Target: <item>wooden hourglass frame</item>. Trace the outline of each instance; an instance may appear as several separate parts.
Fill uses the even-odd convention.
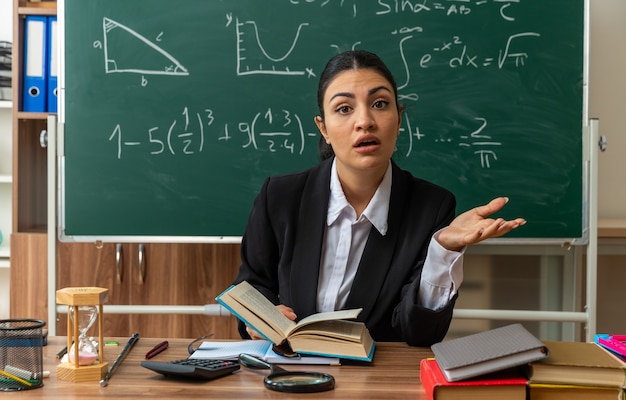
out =
[[[108,289],[96,287],[71,287],[62,289],[56,291],[56,303],[68,305],[67,330],[67,361],[59,364],[57,367],[57,379],[75,382],[99,381],[105,376],[108,371],[108,363],[104,362],[103,314],[103,303],[108,302]],[[79,361],[79,306],[98,306],[97,320],[98,332],[98,361],[90,365],[80,365]],[[70,362],[70,353],[74,354],[75,362]],[[69,313],[73,313],[72,318]]]

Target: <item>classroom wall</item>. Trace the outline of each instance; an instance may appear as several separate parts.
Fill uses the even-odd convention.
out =
[[[598,213],[600,218],[626,218],[626,182],[624,175],[626,163],[622,160],[626,154],[626,80],[626,23],[626,0],[590,0],[590,46],[589,61],[590,65],[589,100],[589,116],[600,119],[600,134],[606,136],[608,143],[607,151],[599,155],[599,208]],[[599,279],[601,295],[613,295],[614,299],[598,299],[602,304],[614,304],[621,301],[621,284],[625,279],[610,279],[606,277],[626,274],[626,268],[622,268],[623,260],[621,256],[619,260],[614,260],[608,265],[601,266]],[[12,40],[12,0],[0,0],[0,39]],[[3,298],[2,294],[8,295],[8,269],[0,269],[0,318],[6,318],[8,314],[8,301]],[[609,308],[600,307],[599,322],[612,319]],[[481,276],[481,282],[489,274],[482,270],[476,274]],[[486,293],[482,292],[481,301]],[[598,327],[607,330],[607,326]],[[610,313],[604,316],[605,311]],[[625,305],[620,305],[621,310]]]
[[[0,0],[0,40],[12,41],[12,0]],[[9,318],[9,294],[10,268],[0,268],[0,319],[4,319]],[[11,135],[11,110],[3,110],[0,114],[0,134],[6,134]],[[0,137],[0,157],[3,158],[0,163],[5,163],[9,161],[4,159],[11,154],[10,136],[7,138]],[[8,234],[10,225],[0,221],[0,226],[7,236]],[[0,207],[4,206],[4,202],[0,201]],[[7,190],[1,187],[0,190]],[[3,240],[9,240],[9,237]]]
[[[590,41],[589,62],[590,66],[589,81],[589,116],[600,120],[600,134],[606,136],[608,143],[607,150],[599,156],[599,202],[598,213],[600,218],[626,218],[626,182],[624,178],[625,166],[623,158],[626,153],[626,49],[625,41],[626,37],[626,0],[590,0]],[[12,38],[12,0],[0,0],[0,38]]]
[[[13,0],[0,0],[0,40],[7,40],[12,41],[12,4]]]
[[[590,59],[589,116],[599,119],[600,134],[607,137],[607,150],[599,155],[598,214],[600,218],[626,218],[626,180],[624,176],[626,165],[624,158],[626,154],[626,27],[626,0],[590,0]],[[623,315],[623,311],[626,306],[626,299],[623,295],[623,283],[626,279],[626,255],[604,255],[600,254],[598,258],[598,269],[597,328],[598,332],[626,332],[626,321],[615,316]]]
[[[626,0],[590,0],[589,97],[589,117],[599,119],[600,134],[606,136],[608,143],[607,150],[599,155],[598,210],[599,218],[626,218],[626,180],[624,176],[626,169],[624,158],[626,154],[626,33]]]

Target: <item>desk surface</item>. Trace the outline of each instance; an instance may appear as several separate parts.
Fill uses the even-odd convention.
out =
[[[278,399],[300,397],[308,399],[320,398],[329,399],[427,399],[419,379],[419,361],[432,355],[429,349],[410,347],[402,343],[378,343],[372,365],[315,366],[284,366],[289,370],[310,370],[331,373],[335,378],[337,386],[334,390],[317,394],[290,394],[271,391],[263,387],[263,377],[266,371],[243,368],[237,373],[211,381],[202,382],[171,380],[139,366],[146,352],[163,339],[141,338],[123,362],[118,366],[107,387],[100,387],[99,382],[75,383],[57,380],[55,354],[65,346],[66,337],[50,337],[44,349],[44,370],[51,371],[51,376],[45,379],[41,388],[17,392],[2,392],[2,398],[45,399],[55,400],[105,398],[135,398],[144,397],[154,399],[262,399],[267,398]],[[170,339],[170,348],[151,359],[155,361],[169,361],[187,357],[187,346],[190,340],[184,339]],[[128,338],[104,338],[108,340],[119,340],[120,346],[114,348],[106,347],[105,358],[110,367]]]

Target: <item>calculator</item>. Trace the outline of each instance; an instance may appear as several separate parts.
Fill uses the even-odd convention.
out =
[[[240,369],[240,365],[236,361],[228,360],[202,359],[183,359],[168,362],[148,361],[141,361],[141,366],[168,377],[183,378],[201,380],[209,380],[228,375]]]

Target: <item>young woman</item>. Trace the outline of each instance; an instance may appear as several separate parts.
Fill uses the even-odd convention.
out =
[[[443,339],[449,327],[458,290],[462,280],[463,251],[468,246],[488,238],[501,236],[526,222],[520,218],[509,221],[487,218],[503,207],[508,199],[498,198],[455,217],[455,198],[449,191],[413,176],[400,168],[391,160],[401,123],[401,107],[398,103],[396,83],[388,68],[375,54],[363,51],[348,51],[331,58],[321,76],[318,89],[319,116],[314,118],[323,138],[323,162],[307,170],[266,179],[254,203],[242,242],[242,263],[235,283],[247,280],[275,304],[292,320],[320,312],[363,307],[359,319],[365,323],[376,341],[404,341],[413,346],[428,346]],[[245,338],[257,335],[240,323],[240,334]]]

